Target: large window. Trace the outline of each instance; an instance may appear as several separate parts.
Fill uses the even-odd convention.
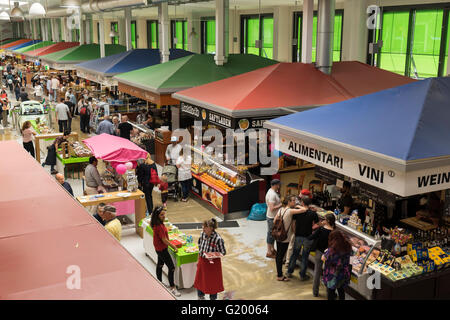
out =
[[[152,49],[157,49],[159,48],[158,37],[159,39],[158,30],[158,21],[156,20],[147,20],[147,48]]]
[[[215,44],[216,44],[215,40],[215,30],[216,26],[214,17],[210,17],[208,18],[202,18],[201,25],[201,44],[202,42],[201,51],[203,53],[214,54],[216,49]]]
[[[118,35],[118,22],[111,22],[111,30],[114,30]],[[119,44],[119,37],[117,36],[113,36],[115,37],[111,37],[111,43],[114,44]]]
[[[253,54],[272,59],[273,57],[273,15],[257,15],[255,16],[241,16],[241,53]],[[261,48],[257,47],[256,42],[257,40],[261,40]]]
[[[80,30],[78,29],[72,29],[72,41],[75,42],[79,42],[80,38]]]
[[[137,24],[136,26],[136,21],[132,21],[131,24],[131,36],[132,48],[135,49],[137,48],[137,43],[136,30]]]
[[[334,27],[333,54],[333,61],[341,61],[342,49],[343,16],[344,14],[343,10],[336,10],[335,14]],[[302,37],[303,19],[302,12],[296,12],[294,15],[294,39],[298,39],[297,40],[293,47],[293,62],[300,62],[302,54]],[[312,62],[316,62],[317,42],[317,12],[314,12],[313,21],[312,48]]]
[[[187,21],[183,20],[172,20],[171,23],[171,47],[174,48],[187,50]]]
[[[399,74],[417,78],[425,78],[446,75],[447,59],[448,55],[449,27],[449,9],[444,7],[418,6],[420,7],[396,8],[384,8],[381,20],[381,27],[376,36],[376,40],[381,39],[383,42],[380,53],[375,55],[375,60],[374,64],[383,69],[391,71]]]

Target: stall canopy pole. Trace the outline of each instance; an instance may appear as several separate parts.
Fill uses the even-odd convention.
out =
[[[216,64],[220,66],[227,62],[229,47],[229,0],[216,0],[216,53],[214,57]]]
[[[169,23],[168,2],[158,4],[159,31],[161,62],[164,63],[169,61],[169,53],[170,55],[169,48]]]
[[[104,26],[105,22],[103,18],[103,16],[99,23],[100,41],[100,54],[101,58],[104,58],[105,56],[105,33]]]
[[[313,18],[314,4],[314,0],[304,0],[303,3],[302,31],[302,48],[301,53],[302,51],[301,63],[312,63],[312,47],[313,25]]]

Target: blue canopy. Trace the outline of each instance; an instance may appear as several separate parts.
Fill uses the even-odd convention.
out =
[[[8,51],[11,51],[22,48],[36,44],[42,41],[43,40],[30,40],[30,41],[14,46],[7,48]]]
[[[395,158],[407,162],[413,160],[450,156],[450,77],[442,78],[431,78],[330,105],[282,117],[266,122],[265,126],[272,129],[277,128],[283,133],[293,136],[325,141],[329,144],[334,143],[343,148],[354,149],[363,154],[365,150],[375,152],[382,156]]]
[[[160,63],[160,51],[157,49],[135,49],[106,57],[85,62],[76,65],[76,68],[105,76],[113,76],[117,74],[132,71]],[[172,60],[193,54],[192,52],[179,49],[170,49],[169,59]]]

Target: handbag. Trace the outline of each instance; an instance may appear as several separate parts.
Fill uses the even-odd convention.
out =
[[[154,185],[159,184],[160,180],[157,172],[155,169],[151,168],[150,177],[149,183]]]
[[[284,221],[283,219],[284,215],[289,208],[287,208],[280,217],[278,213],[276,217],[275,217],[273,226],[271,231],[272,237],[277,241],[281,241],[279,242],[286,240],[288,236],[288,232],[286,230],[284,226]],[[288,229],[288,231],[291,226],[292,222],[292,219]]]

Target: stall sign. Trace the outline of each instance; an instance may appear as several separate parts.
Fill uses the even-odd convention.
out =
[[[391,207],[395,205],[397,198],[394,194],[380,189],[359,181],[354,181],[353,186],[357,191],[360,197],[365,197],[383,205]]]
[[[409,173],[408,172],[406,184],[407,193],[412,194],[421,194],[430,192],[450,189],[450,166],[446,166],[440,168],[420,170]]]
[[[342,175],[347,176],[384,190],[403,196],[405,196],[406,189],[405,182],[405,173],[371,162],[357,158],[351,155],[344,154],[339,151],[323,147],[306,141],[301,139],[291,137],[286,135],[280,134],[279,141],[279,150],[284,153],[294,156]]]
[[[220,211],[222,211],[223,205],[223,196],[218,192],[212,188],[207,185],[202,183],[202,199],[209,202],[216,208]]]
[[[196,119],[200,119],[200,108],[183,102],[181,104],[181,111],[183,114],[187,114],[196,118]]]
[[[263,128],[264,122],[273,119],[273,117],[261,117],[257,118],[244,118],[237,120],[236,121],[236,127],[240,127],[239,128],[244,131],[248,129],[259,129]]]
[[[208,117],[209,123],[215,124],[226,128],[232,128],[232,121],[230,117],[227,117],[213,112],[209,112],[209,116]]]

